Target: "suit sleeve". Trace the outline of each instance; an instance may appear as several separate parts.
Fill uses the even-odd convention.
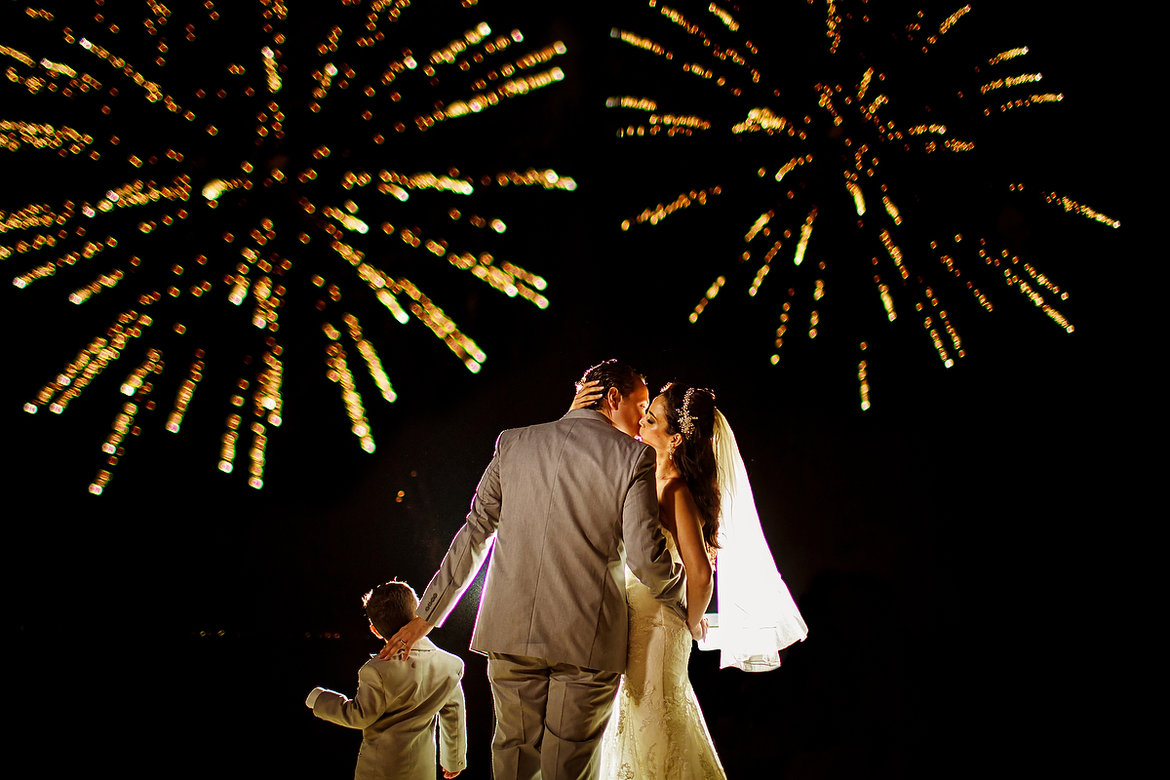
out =
[[[323,690],[317,698],[313,706],[313,714],[319,718],[351,728],[363,729],[372,724],[387,711],[390,702],[377,673],[370,665],[366,663],[359,671],[358,689],[353,700],[335,691]]]
[[[440,745],[440,764],[443,769],[453,772],[462,771],[466,766],[466,752],[467,748],[466,731],[466,714],[464,697],[461,682],[456,682],[450,697],[440,710],[439,715]],[[462,667],[459,675],[462,677]]]
[[[499,451],[502,435],[497,441],[494,455],[479,483],[465,522],[454,538],[437,572],[422,595],[417,615],[433,626],[441,626],[452,612],[482,566],[494,540],[499,523],[502,500],[499,471]]]
[[[673,560],[667,548],[659,519],[659,510],[654,480],[655,464],[654,450],[646,446],[637,462],[630,487],[626,495],[623,507],[623,532],[627,565],[656,598],[674,606],[686,617],[682,606],[685,583],[682,567]]]

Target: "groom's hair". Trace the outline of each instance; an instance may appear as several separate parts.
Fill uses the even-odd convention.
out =
[[[395,580],[377,586],[363,595],[362,601],[367,618],[383,638],[388,639],[415,616],[418,603],[417,595],[407,583]]]
[[[605,396],[611,387],[616,387],[623,398],[631,394],[638,388],[646,384],[645,377],[627,364],[614,359],[609,359],[587,369],[579,382],[599,381],[601,385],[602,396],[589,409],[601,409]]]

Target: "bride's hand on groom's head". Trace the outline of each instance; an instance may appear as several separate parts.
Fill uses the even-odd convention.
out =
[[[603,390],[597,380],[577,384],[577,390],[569,410],[573,410],[589,408],[599,399],[603,396]]]

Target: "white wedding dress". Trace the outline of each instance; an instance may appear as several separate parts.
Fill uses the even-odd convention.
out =
[[[688,662],[692,646],[692,637],[682,617],[655,597],[627,568],[626,574],[629,623],[627,668],[619,687],[612,715],[602,739],[600,750],[602,780],[690,780],[706,780],[726,777],[688,676]],[[680,559],[669,532],[666,537],[672,557]]]
[[[692,638],[682,617],[660,602],[626,569],[629,628],[627,667],[600,748],[600,777],[604,780],[701,780],[726,777],[687,674]],[[721,651],[720,668],[735,667],[747,672],[763,672],[780,667],[779,651],[807,637],[808,627],[777,568],[764,535],[743,459],[726,418],[716,409],[713,440],[720,497],[719,557],[715,584],[720,609],[700,649]],[[670,533],[666,534],[667,545],[676,562],[680,558]]]

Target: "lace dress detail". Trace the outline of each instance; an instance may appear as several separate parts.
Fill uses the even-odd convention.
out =
[[[604,780],[707,780],[726,777],[688,677],[688,662],[693,639],[682,618],[652,595],[627,568],[626,574],[629,621],[627,669],[621,680],[615,703],[615,709],[602,739],[600,777]],[[668,535],[668,544],[674,557],[679,558]]]

